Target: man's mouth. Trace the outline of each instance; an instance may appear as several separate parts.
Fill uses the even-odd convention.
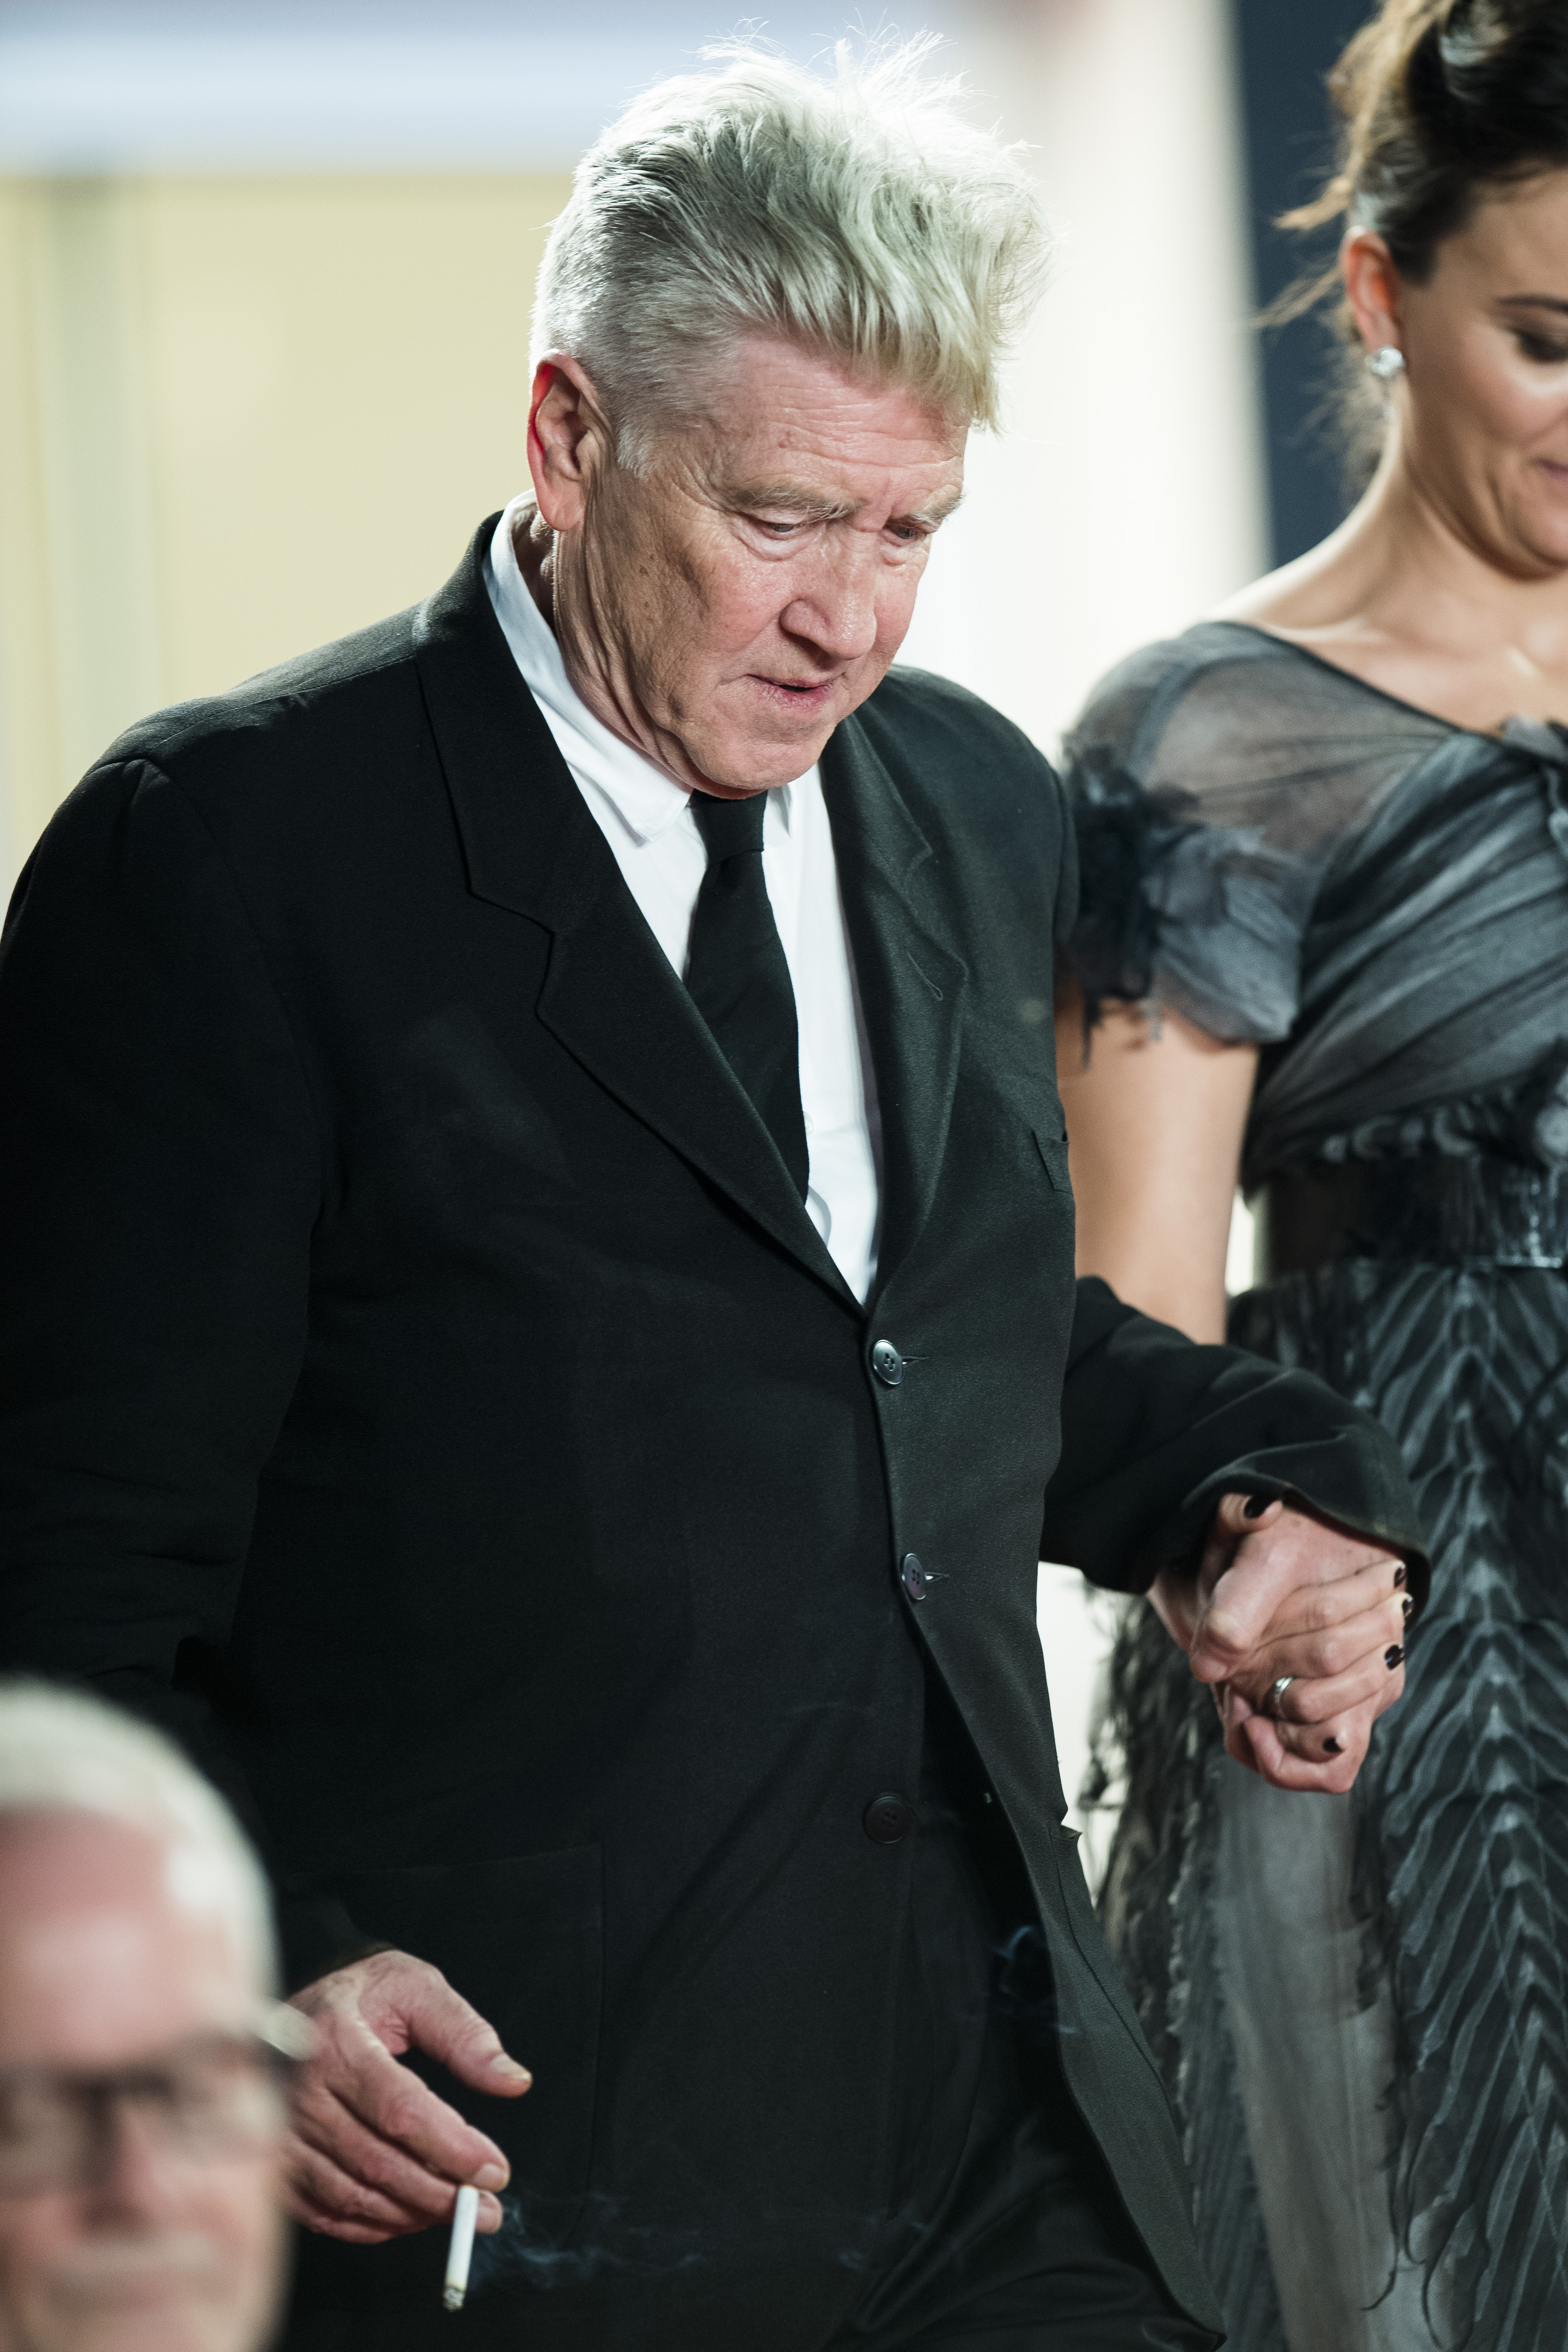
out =
[[[770,677],[760,674],[753,674],[754,681],[767,690],[800,707],[812,707],[826,699],[840,681],[841,673],[834,673],[827,677],[802,678]]]

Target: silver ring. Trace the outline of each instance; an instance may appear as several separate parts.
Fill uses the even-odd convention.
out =
[[[1281,1719],[1282,1702],[1286,1692],[1297,1677],[1288,1675],[1276,1679],[1270,1686],[1267,1712],[1277,1719]]]

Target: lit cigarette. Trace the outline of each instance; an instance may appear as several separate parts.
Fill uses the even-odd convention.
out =
[[[467,2291],[478,2204],[477,2189],[465,2185],[456,2191],[444,2292],[444,2308],[454,2312],[463,2307]]]

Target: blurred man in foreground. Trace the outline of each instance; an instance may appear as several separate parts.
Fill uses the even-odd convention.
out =
[[[16,1683],[0,1686],[0,2352],[255,2352],[271,2332],[283,2263],[277,2173],[285,2110],[273,2038],[299,2021],[265,1998],[272,1960],[265,1892],[255,1864],[220,1801],[161,1738],[86,1698]]]

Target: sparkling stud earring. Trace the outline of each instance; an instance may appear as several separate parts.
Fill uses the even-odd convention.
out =
[[[1371,373],[1384,383],[1389,383],[1406,371],[1406,362],[1403,352],[1396,346],[1385,344],[1366,354],[1365,364]]]

